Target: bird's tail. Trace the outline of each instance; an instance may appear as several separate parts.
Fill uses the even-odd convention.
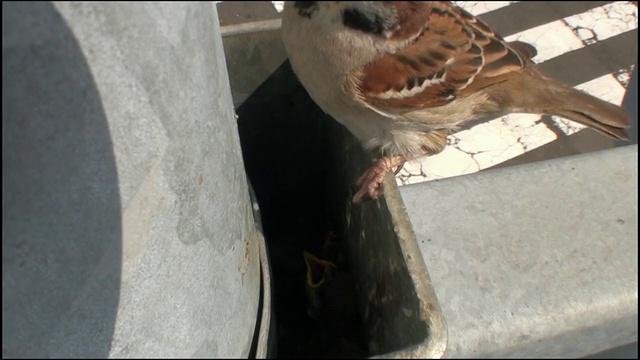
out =
[[[620,107],[600,99],[543,75],[535,67],[531,67],[515,81],[521,82],[511,89],[518,89],[508,94],[503,91],[504,96],[512,98],[511,104],[517,104],[512,111],[517,112],[534,113],[559,116],[574,121],[592,128],[612,138],[622,140],[630,140],[626,130],[630,125],[630,116]],[[544,87],[531,86],[530,84],[541,84],[539,77],[544,77]]]
[[[625,130],[630,127],[630,116],[621,108],[608,102],[601,100],[581,91],[575,89],[569,92],[562,106],[557,108],[554,114],[590,127],[604,134],[616,139],[629,141],[629,136]]]

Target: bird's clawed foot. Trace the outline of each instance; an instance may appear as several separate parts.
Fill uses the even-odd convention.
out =
[[[354,195],[352,200],[354,204],[359,204],[364,202],[364,201],[377,199],[382,193],[383,189],[382,185],[385,175],[394,168],[402,165],[406,162],[406,158],[403,156],[396,156],[388,157],[386,156],[381,158],[373,165],[357,180],[356,185],[360,187],[356,194]]]

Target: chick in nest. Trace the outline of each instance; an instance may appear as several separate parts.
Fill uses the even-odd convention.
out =
[[[305,251],[303,253],[307,269],[306,281],[307,315],[317,321],[320,331],[322,348],[326,351],[325,355],[332,354],[342,356],[346,354],[355,355],[365,355],[364,347],[361,334],[360,324],[357,313],[354,288],[355,284],[353,274],[340,268],[332,261],[321,259]],[[338,238],[334,233],[330,233],[323,245],[323,253],[329,256],[339,264],[345,264],[345,256]]]

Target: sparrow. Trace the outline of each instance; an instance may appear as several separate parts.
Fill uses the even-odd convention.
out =
[[[447,136],[466,122],[491,120],[512,113],[524,113],[559,116],[588,126],[614,139],[629,140],[626,130],[630,124],[630,118],[620,107],[594,97],[542,74],[532,59],[537,52],[534,46],[520,41],[507,42],[482,21],[456,5],[443,1],[403,1],[329,2],[312,1],[308,2],[287,2],[283,10],[282,27],[283,42],[293,71],[310,96],[319,107],[344,126],[378,159],[355,183],[360,187],[351,200],[356,204],[379,197],[382,193],[382,182],[386,173],[408,161],[442,152],[447,144]]]

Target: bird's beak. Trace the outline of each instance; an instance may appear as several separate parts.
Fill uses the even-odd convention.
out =
[[[310,287],[316,288],[323,284],[331,270],[337,268],[332,262],[324,260],[319,259],[316,257],[305,251],[303,253],[307,269],[307,282]]]

